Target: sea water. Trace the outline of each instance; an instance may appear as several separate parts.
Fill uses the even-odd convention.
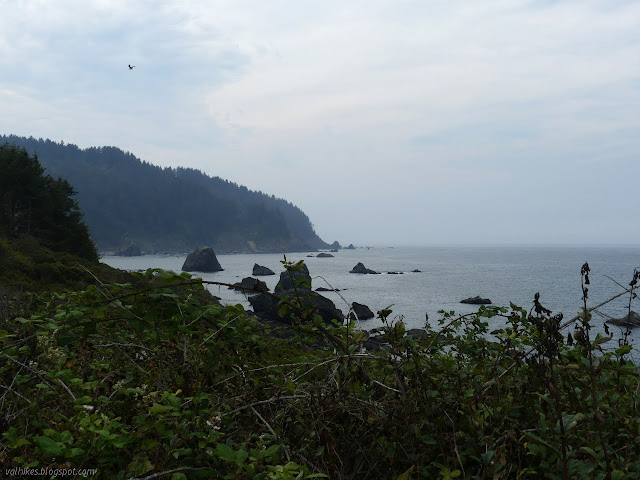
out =
[[[437,328],[440,310],[462,314],[477,311],[478,306],[459,303],[463,299],[476,296],[490,299],[493,305],[509,307],[510,303],[529,310],[533,305],[534,295],[539,292],[541,304],[555,314],[562,313],[565,321],[575,317],[583,305],[580,270],[583,264],[588,261],[591,270],[587,306],[592,307],[624,291],[633,277],[634,268],[640,268],[640,247],[556,247],[526,246],[435,247],[385,247],[345,249],[332,253],[333,257],[319,259],[316,252],[286,254],[286,259],[292,261],[304,260],[312,277],[312,287],[338,288],[340,292],[321,292],[346,314],[352,301],[367,305],[374,312],[389,307],[393,312],[390,319],[402,318],[408,328],[422,328],[427,320]],[[233,284],[251,275],[254,263],[271,268],[277,275],[260,277],[272,292],[283,269],[284,254],[235,254],[217,256],[224,271],[212,273],[192,273],[204,280]],[[113,267],[130,270],[158,268],[179,272],[187,255],[147,255],[138,257],[105,256],[100,260]],[[605,319],[625,316],[630,296],[626,294],[593,312],[593,332],[605,333],[603,327]],[[224,303],[241,304],[249,310],[246,294],[220,286],[208,285],[209,290]],[[348,273],[359,262],[381,275]],[[381,321],[376,318],[360,322],[361,328],[370,329],[381,325]],[[504,327],[504,321],[499,316],[488,320],[490,330]],[[632,310],[640,311],[639,299],[633,299]],[[618,338],[622,330],[612,326],[611,331]],[[632,342],[640,333],[635,333],[629,338]]]

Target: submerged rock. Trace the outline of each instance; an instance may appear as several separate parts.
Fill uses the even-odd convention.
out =
[[[640,326],[640,314],[633,311],[623,317],[616,319],[611,319],[605,322],[617,326],[622,326],[635,327]]]
[[[327,258],[334,257],[334,255],[327,253],[323,252],[316,255],[317,258]]]
[[[188,255],[182,267],[182,271],[191,272],[195,271],[200,272],[211,272],[222,271],[224,270],[218,261],[212,248],[207,246],[202,246],[197,249]]]

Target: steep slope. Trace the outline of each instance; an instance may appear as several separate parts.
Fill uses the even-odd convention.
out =
[[[31,154],[35,154],[51,176],[65,178],[77,192],[77,199],[93,239],[101,251],[116,251],[127,242],[135,242],[146,252],[185,251],[206,244],[221,252],[274,252],[297,251],[329,247],[316,234],[307,216],[298,208],[285,200],[254,191],[217,177],[210,177],[197,170],[182,168],[161,168],[142,161],[131,154],[115,147],[96,147],[81,149],[74,145],[10,135],[0,137],[0,143],[9,143],[23,147]]]

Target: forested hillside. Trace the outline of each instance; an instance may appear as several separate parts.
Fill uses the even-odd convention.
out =
[[[132,241],[148,252],[173,251],[186,251],[201,245],[211,245],[219,252],[263,251],[294,251],[329,247],[316,234],[307,215],[288,201],[255,191],[217,177],[210,177],[197,170],[182,168],[162,168],[140,160],[132,154],[115,147],[96,147],[81,149],[74,145],[33,138],[0,135],[0,143],[16,144],[36,156],[49,175],[66,179],[77,192],[77,200],[98,249],[102,251],[116,251]]]

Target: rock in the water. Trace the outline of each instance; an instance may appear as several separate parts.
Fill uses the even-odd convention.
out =
[[[391,272],[387,272],[387,274],[392,275],[399,275],[405,273],[403,272],[389,271]]]
[[[134,244],[136,243],[132,243],[128,246],[120,250],[115,253],[116,256],[126,256],[124,257],[141,256],[142,252],[138,245]]]
[[[314,290],[316,291],[331,291],[338,292],[341,290],[336,288],[337,289],[323,287],[319,287]]]
[[[212,247],[204,246],[198,248],[193,252],[188,255],[182,267],[182,271],[193,272],[191,271],[204,272],[211,272],[222,271],[223,269],[218,261]]]
[[[367,274],[379,274],[379,272],[374,271],[367,268],[360,262],[348,273]]]
[[[492,303],[490,299],[484,298],[479,297],[481,296],[475,296],[477,297],[468,298],[460,301],[460,303],[477,305],[490,304]]]
[[[269,290],[265,282],[251,277],[244,277],[241,282],[235,284],[235,286],[243,288],[235,288],[236,290],[240,290],[246,293],[251,294],[255,294],[261,292],[265,292]],[[228,287],[233,289],[235,287]],[[252,290],[245,290],[250,289]]]
[[[325,322],[329,323],[335,320],[344,321],[344,315],[335,305],[331,300],[309,290],[285,290],[277,293],[294,298],[301,298],[303,304],[307,303],[313,305],[318,314],[322,317]],[[256,315],[267,322],[281,322],[290,323],[291,319],[288,317],[280,317],[278,314],[278,299],[271,295],[264,293],[259,293],[261,294],[249,297],[249,301]]]
[[[351,250],[355,249],[354,245],[352,244],[348,244],[350,245],[344,248],[347,249]]]
[[[331,251],[337,251],[342,248],[338,241],[334,241],[330,246]]]
[[[425,339],[429,337],[429,335],[427,331],[423,329],[411,329],[407,331],[406,332],[405,336],[412,338],[416,340],[421,339]]]
[[[421,270],[417,269],[415,269],[411,271],[413,272],[411,273],[421,273]]]
[[[294,282],[297,289],[302,289],[311,290],[311,279],[308,268],[306,264],[302,264],[302,269],[299,271],[294,271],[290,272],[286,270],[280,274],[280,279],[276,286],[274,291],[277,292],[284,290],[289,290],[294,289]]]
[[[640,326],[640,314],[633,311],[623,317],[616,319],[611,319],[605,322],[617,326],[622,326],[635,327]]]
[[[328,253],[322,252],[315,256],[318,258],[330,258],[335,256]]]
[[[270,269],[267,267],[259,265],[256,262],[253,267],[252,275],[257,276],[262,276],[275,275],[275,272]]]
[[[352,312],[349,318],[353,318],[353,314],[359,320],[364,320],[374,318],[374,314],[368,306],[354,302],[352,304]]]

